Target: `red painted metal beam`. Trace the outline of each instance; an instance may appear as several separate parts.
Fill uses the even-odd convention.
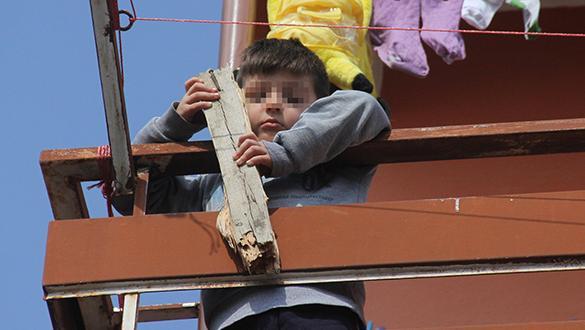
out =
[[[388,329],[474,329],[530,329],[562,329],[566,325],[573,325],[572,329],[585,329],[585,327],[575,327],[572,321],[581,325],[585,324],[585,270],[571,272],[556,272],[460,277],[398,280],[394,281],[374,281],[366,282],[366,299],[365,314],[367,319],[373,321],[376,326],[382,326]]]
[[[358,268],[370,265],[421,265],[461,261],[470,262],[539,256],[585,255],[585,192],[575,192],[572,199],[549,194],[380,203],[277,209],[272,212],[271,218],[281,246],[282,267],[284,272],[313,270]],[[215,230],[216,213],[184,213],[107,219],[81,220],[50,222],[43,282],[45,288],[81,283],[210,276],[216,274],[238,274],[237,268],[230,258]]]

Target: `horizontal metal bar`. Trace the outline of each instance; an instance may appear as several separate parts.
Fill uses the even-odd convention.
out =
[[[454,262],[431,265],[415,265],[373,266],[355,269],[344,269],[313,271],[309,272],[296,271],[272,275],[239,275],[194,277],[178,279],[164,279],[78,284],[62,286],[45,286],[46,300],[68,298],[132,293],[137,292],[143,293],[152,292],[243,287],[271,285],[293,285],[315,283],[325,283],[355,281],[412,279],[440,277],[470,276],[521,273],[585,270],[585,255],[571,256],[536,257],[494,260],[479,262]]]
[[[478,158],[575,152],[585,152],[585,117],[567,120],[555,120],[523,122],[403,129],[393,130],[391,134],[383,134],[374,140],[349,149],[338,157],[336,161],[349,164],[373,164]],[[182,175],[200,173],[218,172],[218,164],[210,141],[198,142],[154,144],[131,146],[136,167],[149,167],[170,175]],[[47,150],[42,152],[40,161],[43,169],[55,169],[46,173],[59,173],[63,176],[72,176],[82,181],[100,180],[97,164],[97,148],[80,148],[79,149]]]
[[[189,303],[167,304],[140,306],[138,310],[138,322],[149,322],[173,320],[186,319],[195,319],[199,317],[199,303],[193,302]],[[120,323],[122,316],[122,309],[118,308],[114,308],[113,311],[114,322]]]

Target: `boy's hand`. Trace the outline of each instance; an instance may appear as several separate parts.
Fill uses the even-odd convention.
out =
[[[187,121],[192,122],[196,115],[202,110],[211,108],[212,104],[211,102],[219,99],[220,97],[217,89],[205,86],[202,80],[196,77],[193,77],[185,82],[185,93],[178,106],[176,112]]]
[[[272,160],[265,145],[261,142],[255,134],[251,133],[240,136],[238,143],[238,149],[233,158],[238,166],[241,166],[245,164],[249,166],[257,166],[261,175],[269,175],[272,169]]]

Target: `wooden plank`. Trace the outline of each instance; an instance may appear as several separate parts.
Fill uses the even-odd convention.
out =
[[[124,194],[130,193],[134,187],[134,173],[126,111],[117,47],[117,40],[113,26],[111,12],[117,13],[118,9],[111,0],[90,0],[94,32],[103,97],[109,142],[111,149],[113,169],[115,180],[114,185],[115,193]]]
[[[362,164],[417,162],[440,160],[533,155],[576,152],[585,152],[585,117],[576,119],[470,125],[403,129],[392,130],[391,135],[383,134],[372,141],[350,148],[339,157],[339,163]],[[211,141],[198,142],[134,145],[132,152],[136,166],[154,168],[169,175],[184,175],[188,174],[218,172],[219,168]],[[41,153],[40,162],[43,168],[52,169],[47,175],[73,176],[81,181],[99,180],[96,148],[77,148],[79,149],[46,150]]]
[[[255,167],[243,166],[238,166],[232,158],[238,147],[238,140],[240,136],[251,132],[250,125],[241,92],[233,77],[232,70],[228,68],[220,70],[211,70],[198,76],[208,86],[215,86],[219,92],[221,97],[218,101],[214,102],[212,108],[204,111],[209,130],[212,137],[222,176],[225,194],[224,206],[217,219],[217,226],[224,239],[235,252],[245,270],[252,274],[259,273],[278,273],[280,269],[280,262],[277,243],[270,221],[267,205],[267,199],[259,173]]]
[[[216,213],[190,213],[109,219],[54,222],[50,224],[46,258],[47,264],[43,282],[48,294],[58,292],[62,284],[107,282],[113,293],[128,287],[131,291],[134,280],[157,280],[156,285],[177,287],[190,281],[196,284],[188,288],[255,285],[271,283],[298,283],[358,279],[375,279],[366,270],[386,269],[394,278],[463,275],[522,271],[523,266],[529,271],[580,269],[585,253],[585,218],[585,191],[563,194],[532,194],[508,196],[504,198],[472,197],[459,199],[394,202],[278,209],[272,212],[272,223],[278,234],[283,274],[264,277],[239,275],[218,234],[213,231]],[[310,226],[311,230],[298,235],[298,228]],[[358,246],[347,242],[360,242]],[[197,260],[189,264],[184,260]]]
[[[139,297],[139,293],[124,294],[124,303],[122,321],[121,326],[121,330],[135,330],[137,325],[138,315]]]

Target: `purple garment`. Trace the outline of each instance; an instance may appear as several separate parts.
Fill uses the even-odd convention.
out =
[[[422,20],[424,29],[458,29],[461,18],[461,11],[464,0],[422,0]],[[436,52],[447,64],[451,64],[455,61],[465,59],[466,55],[464,42],[460,33],[454,32],[432,32],[424,31],[420,33],[424,42]]]
[[[422,45],[421,39],[449,64],[465,58],[465,48],[461,34],[452,32],[429,32],[390,30],[370,30],[370,36],[373,47],[382,61],[391,68],[406,72],[421,77],[425,77],[429,71],[426,55]],[[378,27],[419,28],[422,15],[423,28],[436,29],[458,29],[463,0],[374,0],[371,26]]]
[[[426,55],[421,42],[419,31],[385,30],[371,30],[370,35],[373,47],[382,61],[387,64],[390,68],[395,69],[421,77],[425,77],[429,71]],[[371,26],[384,27],[418,28],[420,25],[420,0],[373,0],[373,12]]]

